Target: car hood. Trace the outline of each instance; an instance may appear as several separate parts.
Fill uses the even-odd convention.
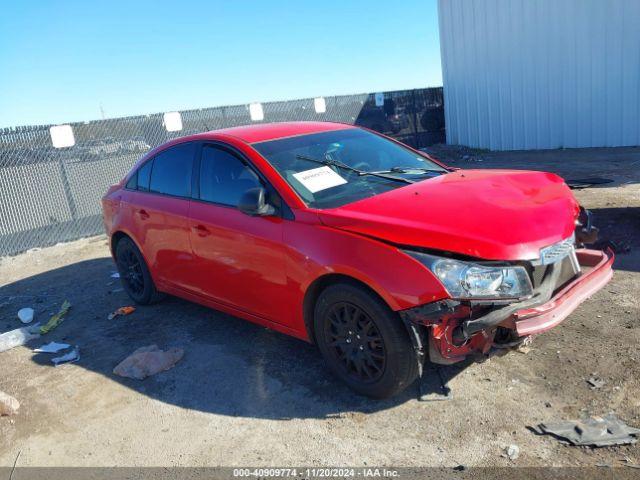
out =
[[[458,170],[444,175],[425,180],[337,208],[319,211],[320,220],[328,226],[376,238],[396,244],[446,251],[491,260],[522,260],[539,258],[539,249],[572,236],[579,207],[570,190],[558,175],[543,172],[504,170]]]

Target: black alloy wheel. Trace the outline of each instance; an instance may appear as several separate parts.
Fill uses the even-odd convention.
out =
[[[377,381],[384,373],[386,354],[382,337],[378,329],[366,312],[358,306],[347,302],[338,302],[332,306],[328,313],[329,321],[325,324],[327,330],[325,334],[330,340],[328,345],[348,375],[359,381],[367,383]]]
[[[376,398],[388,398],[402,391],[418,377],[418,361],[406,328],[397,314],[377,295],[363,285],[346,281],[328,286],[320,294],[315,304],[313,323],[315,340],[327,364],[334,374],[358,393]]]
[[[122,282],[126,284],[128,292],[130,291],[137,296],[142,294],[144,290],[144,282],[141,264],[133,250],[130,248],[125,248],[121,253],[118,259],[118,264],[121,275]]]
[[[117,242],[115,256],[118,270],[123,288],[133,301],[139,304],[150,304],[162,299],[162,294],[158,292],[142,255],[135,243],[129,237],[123,237]]]

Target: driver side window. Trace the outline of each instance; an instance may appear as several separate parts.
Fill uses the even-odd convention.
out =
[[[236,207],[244,193],[249,189],[261,186],[261,182],[255,172],[245,164],[237,157],[225,150],[211,145],[205,145],[202,150],[199,179],[199,199],[219,204]]]

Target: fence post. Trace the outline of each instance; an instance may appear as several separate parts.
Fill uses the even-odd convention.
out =
[[[226,128],[230,126],[229,124],[228,126],[227,120],[226,107],[222,106],[224,107],[221,107],[222,118],[222,122],[223,128]]]
[[[77,209],[74,201],[66,171],[64,161],[62,157],[62,151],[58,149],[57,156],[58,162],[60,166],[61,172],[61,177],[66,200],[68,204],[72,219],[73,220],[77,220]]]
[[[416,90],[414,89],[412,90],[413,116],[413,124],[414,134],[415,148],[417,149],[420,147],[419,140],[417,121],[417,113],[416,94]]]

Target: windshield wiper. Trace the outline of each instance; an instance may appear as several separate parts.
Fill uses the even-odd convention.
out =
[[[419,167],[405,167],[395,166],[390,169],[386,171],[381,171],[384,173],[388,172],[391,173],[408,173],[412,171],[418,171],[426,173],[448,173],[448,171],[444,169],[438,169]]]
[[[381,178],[393,180],[411,184],[416,182],[411,180],[387,174],[392,171],[384,172],[363,171],[355,168],[336,160],[323,160],[310,157],[303,155],[296,155],[296,158],[328,166],[333,166],[347,170],[356,173],[360,176],[375,176]]]

